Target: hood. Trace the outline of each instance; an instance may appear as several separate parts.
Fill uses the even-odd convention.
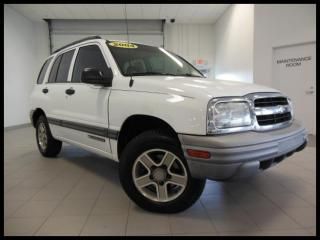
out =
[[[205,98],[210,99],[215,97],[236,96],[243,96],[250,93],[261,92],[278,92],[280,91],[271,88],[259,85],[247,83],[232,81],[215,80],[215,79],[206,78],[171,76],[134,76],[133,78],[135,81],[131,90],[174,94],[183,96],[187,97],[198,98]]]

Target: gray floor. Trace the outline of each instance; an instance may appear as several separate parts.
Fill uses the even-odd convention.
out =
[[[294,155],[280,164],[252,178],[239,182],[219,183],[211,181],[207,181],[206,189],[201,198],[194,206],[185,212],[173,215],[154,214],[142,210],[129,200],[120,186],[116,163],[72,146],[65,144],[59,157],[54,159],[48,159],[41,157],[36,147],[33,128],[27,127],[4,132],[4,153],[4,229],[5,235],[315,235],[316,221],[316,157],[315,138],[304,151]]]

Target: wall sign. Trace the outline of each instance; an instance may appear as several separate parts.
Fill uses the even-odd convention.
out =
[[[296,67],[301,66],[302,63],[306,61],[310,61],[311,60],[311,56],[308,56],[304,57],[297,57],[285,59],[277,60],[277,64],[285,64],[285,67]]]
[[[203,59],[196,59],[192,61],[192,64],[203,74],[207,77],[209,75],[210,71],[210,66],[208,65],[208,61]]]

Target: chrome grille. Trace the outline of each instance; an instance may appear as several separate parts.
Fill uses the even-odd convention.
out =
[[[287,113],[279,114],[274,114],[266,115],[256,116],[257,118],[257,120],[260,126],[271,125],[271,124],[275,124],[284,122],[292,120],[291,119],[291,113],[289,112],[285,112]]]
[[[278,128],[286,126],[292,121],[292,108],[287,98],[281,94],[275,93],[257,93],[250,96],[253,103],[253,109],[255,116],[256,120],[256,124],[255,130],[269,130]]]
[[[267,107],[281,105],[288,105],[288,103],[287,98],[283,97],[270,97],[266,98],[262,98],[256,99],[254,103],[255,105],[255,107]]]

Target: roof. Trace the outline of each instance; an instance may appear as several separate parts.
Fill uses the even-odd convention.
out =
[[[103,39],[99,36],[92,36],[88,37],[72,42],[54,51],[52,54],[56,53],[66,48],[79,43],[89,40],[98,39]]]

